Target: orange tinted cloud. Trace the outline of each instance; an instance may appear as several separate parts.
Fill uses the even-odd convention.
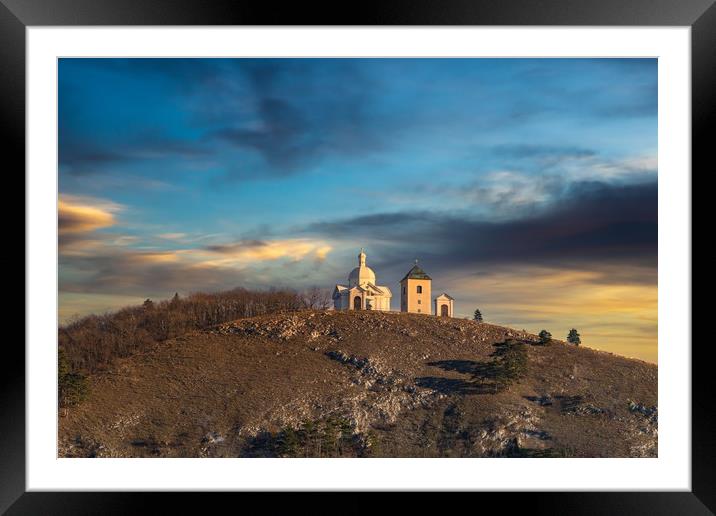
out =
[[[206,255],[209,259],[202,261],[206,264],[225,265],[240,262],[257,262],[272,261],[280,259],[288,259],[294,261],[299,261],[311,255],[322,262],[333,248],[323,242],[306,239],[281,239],[279,240],[242,241],[231,244],[211,246],[202,250],[191,250],[186,252],[199,257]]]
[[[119,205],[96,199],[73,196],[63,195],[59,198],[58,205],[58,226],[60,234],[88,232],[114,225],[115,221],[114,213],[120,209]]]

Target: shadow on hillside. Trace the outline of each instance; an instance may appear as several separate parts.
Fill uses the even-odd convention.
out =
[[[493,383],[483,383],[468,381],[459,379],[440,377],[420,377],[415,380],[417,386],[425,388],[429,388],[441,393],[448,394],[462,394],[466,395],[475,394],[495,394],[498,390],[497,385]]]
[[[442,393],[453,394],[494,394],[504,389],[512,382],[520,379],[526,374],[527,366],[526,341],[509,339],[494,344],[495,351],[491,354],[492,360],[480,362],[468,360],[445,360],[428,362],[427,365],[448,371],[471,376],[469,380],[440,377],[421,377],[415,379],[416,385],[422,387],[430,388]]]
[[[469,374],[473,380],[479,380],[494,379],[498,373],[498,368],[494,361],[486,362],[479,362],[467,360],[443,360],[439,361],[429,362],[428,365],[442,369],[446,371],[453,371],[465,374]]]
[[[498,385],[493,381],[498,373],[494,362],[479,362],[467,360],[441,360],[426,364],[446,371],[455,372],[471,376],[469,380],[440,377],[425,377],[415,378],[416,385],[446,394],[493,394],[499,391]]]
[[[561,412],[566,413],[575,412],[580,406],[584,400],[583,396],[577,395],[573,396],[563,395],[553,397],[559,402]]]

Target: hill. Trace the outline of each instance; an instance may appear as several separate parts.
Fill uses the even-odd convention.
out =
[[[78,406],[62,410],[59,425],[59,455],[69,457],[379,456],[396,457],[651,457],[657,454],[657,366],[558,341],[542,346],[532,334],[490,324],[416,314],[369,312],[302,311],[247,318],[196,331],[156,344],[145,352],[117,360],[110,369],[89,376],[89,398]]]

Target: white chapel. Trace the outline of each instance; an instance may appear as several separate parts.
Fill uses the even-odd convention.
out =
[[[392,294],[388,286],[376,286],[376,277],[374,271],[366,265],[366,255],[362,248],[358,257],[358,266],[351,271],[348,277],[348,286],[336,285],[332,295],[335,310],[374,310],[389,311]]]

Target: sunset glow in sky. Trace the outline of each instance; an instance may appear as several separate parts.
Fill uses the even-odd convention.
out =
[[[363,246],[379,283],[398,293],[397,283],[416,259],[433,278],[433,293],[447,292],[455,298],[456,316],[469,316],[479,306],[486,321],[536,332],[544,327],[562,339],[573,326],[579,330],[584,345],[654,362],[657,358],[657,61],[653,59],[61,59],[59,66],[59,178],[60,320],[189,292],[247,288],[332,286],[345,281]]]

